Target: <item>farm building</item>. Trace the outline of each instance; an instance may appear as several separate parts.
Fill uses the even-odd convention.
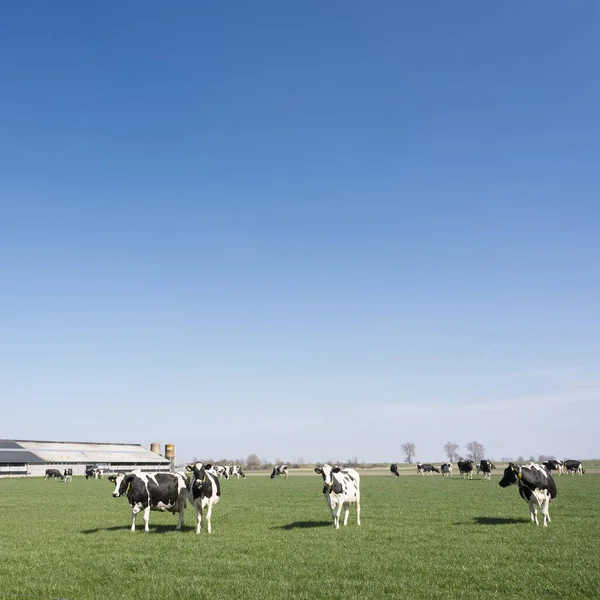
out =
[[[0,476],[44,476],[46,469],[51,468],[62,470],[72,467],[74,475],[84,475],[86,465],[93,465],[105,471],[127,471],[138,469],[145,471],[169,471],[171,466],[170,460],[138,444],[72,442],[10,440],[0,440]]]

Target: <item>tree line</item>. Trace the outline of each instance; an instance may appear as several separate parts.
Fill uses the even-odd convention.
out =
[[[460,447],[457,442],[448,441],[444,446],[444,452],[449,462],[453,463],[465,459],[469,459],[478,462],[485,457],[485,447],[479,441],[472,441],[467,443],[465,447],[466,451],[466,456],[462,456],[459,451]],[[416,445],[412,442],[408,442],[401,445],[405,457],[405,461],[411,465],[416,455]]]

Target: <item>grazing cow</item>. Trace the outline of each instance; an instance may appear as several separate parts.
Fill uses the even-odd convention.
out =
[[[472,479],[473,473],[473,461],[469,459],[464,461],[458,461],[459,473],[463,478]]]
[[[557,494],[555,483],[549,471],[543,466],[531,462],[528,466],[517,466],[511,462],[505,470],[503,477],[499,484],[503,488],[511,485],[517,483],[521,497],[528,503],[531,521],[539,525],[537,513],[537,505],[541,508],[543,519],[543,526],[546,527],[551,520],[549,514],[549,504],[550,500],[555,498]]]
[[[73,471],[72,468],[65,468],[63,474],[63,476],[65,483],[71,482],[72,480]]]
[[[246,476],[242,468],[242,467],[235,465],[229,467],[229,476],[231,477],[235,477],[239,479],[241,477],[245,480]]]
[[[557,471],[559,475],[562,475],[564,468],[564,462],[557,460],[547,460],[542,463],[550,472]]]
[[[494,464],[490,460],[482,459],[478,467],[478,472],[483,472],[485,480],[491,480],[491,470],[496,468]]]
[[[165,473],[161,472],[145,473],[140,470],[136,470],[129,473],[120,473],[109,476],[108,480],[114,483],[115,487],[112,494],[115,499],[126,493],[132,512],[132,520],[131,531],[135,531],[136,516],[140,511],[144,511],[143,515],[145,526],[144,531],[149,532],[149,519],[150,511],[168,511],[174,514],[179,513],[179,520],[175,530],[180,530],[184,521],[184,512],[189,481],[185,473]]]
[[[281,475],[284,476],[287,480],[288,474],[288,465],[276,465],[273,470],[270,477],[272,479],[276,477]]]
[[[205,507],[207,509],[206,514],[207,532],[211,534],[211,523],[212,507],[219,501],[221,493],[219,480],[210,470],[211,464],[204,465],[201,461],[194,464],[186,465],[186,470],[193,473],[193,479],[190,486],[189,493],[189,497],[195,509],[197,522],[196,531],[197,535],[201,532],[202,518],[202,512]]]
[[[45,474],[45,479],[50,479],[54,478],[63,480],[64,478],[59,469],[46,469]]]
[[[97,479],[102,479],[103,474],[103,470],[96,467],[92,465],[86,465],[85,469],[85,473],[86,479],[92,478]]]
[[[393,474],[391,475],[399,476],[398,466],[397,463],[393,463],[390,467],[390,472]]]
[[[424,476],[426,474],[431,476],[434,472],[439,473],[441,472],[433,465],[428,463],[423,464],[419,463],[417,465],[417,473]]]
[[[343,507],[345,512],[343,525],[346,526],[348,522],[349,512],[349,508],[351,504],[356,504],[357,520],[357,525],[360,525],[360,478],[358,473],[353,469],[342,469],[325,464],[321,467],[317,467],[313,470],[318,474],[321,474],[324,482],[323,493],[332,515],[334,526],[338,530],[341,511]]]
[[[208,469],[207,470],[209,471],[213,474],[217,476],[219,479],[223,477],[226,479],[230,478],[229,477],[229,471],[227,467],[215,465],[213,465]]]
[[[443,463],[440,468],[443,475],[443,477],[452,477],[452,473],[453,467],[452,463]]]
[[[577,474],[581,476],[585,473],[585,470],[583,469],[581,461],[577,460],[564,460],[564,467],[566,471],[567,475],[575,475]]]

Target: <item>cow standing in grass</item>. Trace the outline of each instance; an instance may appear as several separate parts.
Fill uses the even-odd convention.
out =
[[[464,461],[458,461],[459,473],[463,478],[472,479],[473,475],[473,461],[469,459]]]
[[[63,480],[64,478],[59,469],[46,469],[45,474],[45,479],[54,479],[52,478]]]
[[[71,482],[72,480],[73,471],[72,468],[66,468],[65,470],[64,468],[63,476],[65,483]]]
[[[195,509],[197,522],[196,533],[200,534],[202,523],[202,512],[206,507],[206,514],[207,532],[211,534],[211,524],[212,508],[219,501],[221,493],[219,479],[212,473],[210,464],[205,465],[201,462],[197,462],[186,466],[186,470],[194,474],[189,491],[189,497]]]
[[[578,475],[582,476],[585,472],[582,465],[581,461],[577,460],[565,460],[564,465],[567,475]]]
[[[115,499],[126,494],[131,507],[132,517],[131,531],[135,531],[136,515],[143,510],[144,526],[145,531],[149,532],[149,517],[150,511],[168,511],[174,514],[179,513],[179,520],[175,530],[180,530],[184,522],[184,512],[189,481],[184,473],[165,473],[159,472],[147,473],[137,470],[129,473],[120,473],[108,477],[108,480],[114,483],[115,487],[112,494]]]
[[[442,473],[443,477],[452,477],[452,473],[453,467],[452,463],[443,463],[440,468]]]
[[[360,478],[358,473],[353,469],[342,469],[326,464],[313,470],[322,476],[324,481],[323,494],[330,510],[335,528],[339,528],[340,515],[343,507],[345,512],[343,525],[346,526],[348,522],[350,505],[355,504],[357,516],[357,525],[360,525]]]
[[[276,465],[273,469],[273,470],[270,477],[273,479],[279,476],[282,476],[287,479],[288,477],[288,465]]]
[[[489,460],[482,459],[478,467],[478,472],[483,472],[485,480],[491,480],[491,471],[496,468],[494,464]]]
[[[512,463],[505,469],[503,479],[498,483],[503,488],[514,484],[518,484],[520,496],[528,503],[530,514],[530,518],[532,522],[539,524],[537,513],[537,505],[541,508],[544,528],[551,521],[549,513],[549,502],[556,497],[557,492],[555,483],[550,473],[545,467],[532,462],[526,466],[517,466]]]
[[[393,463],[390,467],[390,472],[393,474],[391,475],[399,476],[398,466],[397,463]]]

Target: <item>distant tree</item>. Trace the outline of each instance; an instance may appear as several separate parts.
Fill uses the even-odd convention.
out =
[[[485,447],[480,443],[476,441],[473,441],[468,443],[466,447],[468,452],[468,458],[475,462],[479,462],[481,460],[485,457]]]
[[[529,460],[531,462],[535,462],[535,457],[532,455],[530,455]]]
[[[444,451],[450,462],[456,462],[458,459],[458,454],[457,449],[458,451],[459,445],[454,442],[448,441],[444,446]]]
[[[297,462],[299,465],[303,465],[307,463],[306,462],[303,456],[298,456],[297,458]]]
[[[413,459],[416,454],[416,445],[412,442],[408,442],[404,444],[403,443],[402,447],[405,457],[407,463],[411,464]]]
[[[556,460],[555,455],[539,455],[538,460],[539,463],[542,463],[549,460]]]
[[[345,466],[352,468],[355,468],[359,466],[359,462],[357,457],[355,457],[351,459],[346,460]]]
[[[513,462],[513,461],[512,457],[501,457],[501,462],[508,463]]]
[[[248,456],[246,460],[246,464],[248,468],[255,468],[260,467],[261,463],[261,461],[257,454],[253,453]]]
[[[517,459],[518,464],[519,463],[521,463],[525,462],[525,461],[522,455],[519,455]]]

